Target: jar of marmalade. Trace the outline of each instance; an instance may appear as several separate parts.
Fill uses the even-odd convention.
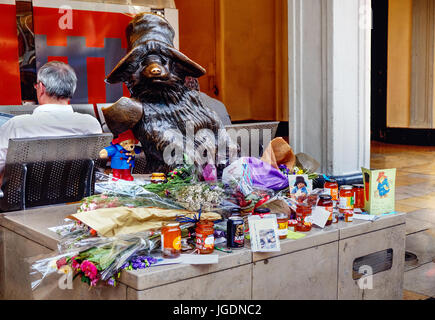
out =
[[[177,222],[164,222],[162,228],[161,233],[162,255],[165,258],[176,258],[180,256],[181,250],[181,233],[180,224]]]
[[[320,198],[318,202],[317,207],[323,207],[324,209],[330,213],[330,215],[327,221],[325,226],[328,226],[332,224],[333,222],[333,203],[331,195],[323,194],[318,197]]]
[[[343,185],[345,186],[341,186],[339,196],[339,209],[342,210],[353,210],[354,208],[354,204],[353,199],[354,195],[353,191],[353,187],[348,185]]]
[[[214,222],[205,220],[197,223],[195,231],[196,233],[196,249],[198,249],[200,254],[211,254],[214,250]]]
[[[276,215],[277,219],[278,227],[278,234],[280,239],[282,240],[287,238],[288,231],[289,219],[288,215],[284,213],[280,213]]]
[[[262,207],[260,208],[255,208],[253,215],[258,215],[262,216],[260,215],[270,214],[271,210],[268,208]]]
[[[307,203],[313,207],[315,207],[317,205],[319,197],[317,194],[311,194],[308,196]]]
[[[346,223],[354,221],[353,220],[354,211],[352,210],[345,210],[344,213],[344,220]]]
[[[151,183],[155,184],[159,184],[166,183],[167,181],[166,177],[164,173],[152,173],[151,182]]]
[[[330,195],[331,196],[333,201],[338,201],[338,194],[339,188],[338,184],[336,180],[330,179],[332,180],[326,181],[325,180],[324,189],[325,193]]]
[[[363,209],[364,209],[365,204],[364,193],[364,185],[360,184],[355,184],[354,186],[353,184],[354,202],[354,208]]]
[[[310,231],[312,226],[311,223],[309,223],[305,221],[307,216],[311,215],[312,211],[312,207],[307,204],[303,203],[297,203],[296,215],[298,224],[296,225],[295,230],[295,231],[300,232],[306,232]]]

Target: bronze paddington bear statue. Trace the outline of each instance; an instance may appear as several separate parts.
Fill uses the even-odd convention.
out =
[[[104,117],[109,128],[115,136],[131,128],[137,139],[141,142],[146,158],[146,169],[147,173],[156,172],[167,172],[174,168],[176,164],[164,162],[168,156],[168,147],[175,147],[170,153],[187,153],[192,160],[195,159],[193,154],[186,152],[186,127],[191,126],[195,136],[193,149],[200,152],[203,156],[216,158],[218,153],[218,131],[224,137],[220,140],[234,147],[224,129],[218,115],[202,102],[198,91],[187,88],[184,84],[187,76],[198,78],[206,73],[205,69],[174,48],[173,43],[175,32],[165,18],[155,14],[141,13],[130,22],[126,30],[128,45],[128,53],[107,77],[105,82],[112,83],[125,82],[131,94],[131,98],[123,97],[113,105],[103,109]],[[214,136],[212,140],[198,137],[197,132],[202,129],[210,129]],[[207,150],[214,149],[215,153],[208,151],[204,151],[204,141],[208,141]],[[168,131],[181,132],[177,135],[168,135]],[[225,154],[230,154],[227,147]],[[211,149],[210,140],[213,145]]]

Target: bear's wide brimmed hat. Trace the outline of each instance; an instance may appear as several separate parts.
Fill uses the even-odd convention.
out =
[[[296,186],[300,183],[303,183],[307,188],[307,183],[305,181],[304,177],[300,176],[297,176],[296,179],[294,186]]]
[[[106,82],[111,83],[115,83],[127,81],[132,73],[136,71],[140,65],[142,58],[149,52],[150,48],[161,49],[162,54],[169,56],[179,62],[184,68],[188,76],[199,77],[205,74],[206,70],[201,66],[190,59],[174,47],[173,43],[175,31],[166,19],[159,15],[151,13],[143,13],[136,15],[126,28],[126,33],[128,45],[128,51],[126,55],[118,64],[106,78]]]

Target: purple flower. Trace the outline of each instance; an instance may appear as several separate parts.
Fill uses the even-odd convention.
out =
[[[157,263],[157,259],[153,257],[147,257],[147,261],[151,264],[153,264]]]
[[[121,270],[124,269],[128,268],[130,265],[132,269],[136,270],[140,269],[144,269],[151,266],[153,264],[157,263],[158,260],[156,258],[148,256],[135,256],[130,259],[130,262],[126,262],[123,266],[122,264]]]

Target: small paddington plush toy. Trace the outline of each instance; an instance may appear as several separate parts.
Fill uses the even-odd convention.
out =
[[[100,151],[100,158],[105,159],[109,157],[111,158],[111,167],[113,170],[113,181],[116,181],[120,179],[128,181],[133,181],[134,179],[131,174],[131,170],[135,165],[135,155],[141,153],[141,148],[135,146],[138,142],[131,130],[128,130],[118,135],[118,138],[112,140],[111,145]]]

